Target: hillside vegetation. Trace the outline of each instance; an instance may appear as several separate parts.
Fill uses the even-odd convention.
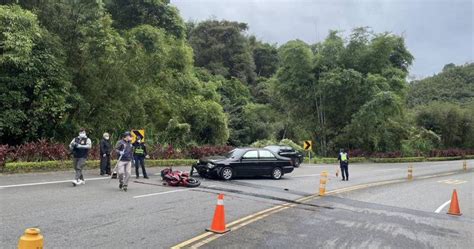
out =
[[[110,131],[116,139],[125,129],[146,128],[147,142],[172,145],[178,149],[208,144],[217,145],[246,146],[260,140],[276,140],[289,139],[299,143],[304,140],[315,140],[314,151],[321,155],[332,155],[341,147],[372,152],[400,151],[405,155],[413,155],[439,148],[474,148],[473,64],[457,66],[449,64],[438,75],[410,83],[406,80],[414,58],[407,48],[403,37],[390,33],[375,33],[369,28],[356,28],[347,36],[332,30],[323,42],[308,44],[300,40],[293,40],[281,45],[266,43],[247,33],[248,24],[235,21],[209,19],[201,22],[184,22],[177,9],[166,0],[60,1],[4,0],[0,6],[0,135],[0,144],[16,145],[41,139],[66,143],[82,127],[87,128],[90,137],[97,141],[103,132]]]

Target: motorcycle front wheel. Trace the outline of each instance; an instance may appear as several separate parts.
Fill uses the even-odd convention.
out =
[[[186,183],[186,187],[188,187],[192,188],[200,186],[201,182],[199,180],[192,178],[188,178],[190,179],[187,179]]]

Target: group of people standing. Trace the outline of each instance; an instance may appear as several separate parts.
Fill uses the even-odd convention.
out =
[[[133,164],[135,168],[136,177],[139,178],[139,168],[141,167],[144,178],[148,179],[145,167],[145,158],[148,158],[146,147],[142,137],[137,137],[135,142],[132,144],[132,134],[127,131],[122,136],[122,140],[121,138],[113,148],[110,139],[110,134],[105,132],[100,142],[100,176],[111,176],[114,174],[118,174],[119,184],[119,188],[122,190],[127,191],[129,179],[131,175],[131,169]],[[69,145],[73,156],[73,166],[75,170],[75,178],[72,182],[74,186],[80,185],[84,185],[85,181],[83,176],[83,172],[89,152],[92,147],[91,139],[87,137],[85,129],[81,129],[78,136],[73,139]],[[118,157],[116,168],[111,173],[111,156],[114,151]]]

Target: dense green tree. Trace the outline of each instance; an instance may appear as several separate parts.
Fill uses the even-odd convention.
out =
[[[461,147],[468,148],[472,148],[474,145],[474,101],[463,107],[458,104],[443,102],[433,102],[429,104],[415,108],[415,120],[416,124],[424,128],[437,134],[441,137],[441,145],[446,148]]]
[[[406,155],[418,155],[434,148],[461,147],[470,149],[473,145],[473,63],[460,66],[449,64],[437,75],[407,84],[406,80],[413,57],[406,48],[404,38],[390,33],[374,33],[367,27],[355,28],[347,38],[337,31],[330,31],[325,41],[310,45],[298,40],[290,41],[279,47],[247,35],[247,23],[211,20],[184,23],[175,7],[171,6],[168,0],[105,0],[64,1],[4,0],[0,10],[0,84],[1,96],[0,141],[14,144],[46,137],[65,141],[81,127],[87,127],[92,137],[97,137],[104,131],[120,132],[133,128],[147,129],[147,141],[172,144],[178,148],[194,144],[227,144],[245,146],[257,140],[274,141],[289,139],[296,141],[311,139],[317,142],[316,149],[322,155],[332,154],[340,147],[359,148],[369,151],[401,150]]]
[[[307,139],[314,138],[318,143],[318,149],[320,153],[325,154],[335,151],[338,146],[355,147],[362,146],[367,149],[381,151],[400,148],[400,140],[405,138],[407,134],[398,132],[404,127],[400,120],[403,115],[403,108],[399,106],[400,113],[389,112],[380,120],[379,129],[372,129],[365,133],[357,133],[358,139],[352,139],[358,126],[357,122],[367,121],[362,118],[356,119],[357,116],[366,117],[369,109],[363,109],[370,103],[384,103],[380,100],[376,101],[384,92],[390,96],[395,95],[394,99],[404,99],[406,92],[406,66],[410,64],[412,58],[405,48],[403,39],[389,34],[372,34],[365,28],[355,29],[348,44],[344,44],[344,39],[335,31],[330,32],[328,36],[323,42],[310,46],[300,41],[291,41],[280,47],[280,56],[281,66],[277,74],[276,89],[282,100],[290,107],[286,108],[286,112],[293,113],[292,118],[299,122],[304,124],[305,130],[310,132]],[[386,146],[384,140],[391,139],[386,143],[394,146]],[[393,114],[392,118],[387,118],[387,114]],[[394,132],[400,135],[388,136]],[[383,107],[390,108],[390,104]],[[379,113],[385,113],[381,109]]]
[[[233,77],[237,78],[243,82],[248,83],[254,82],[256,76],[255,71],[255,66],[249,42],[244,33],[248,28],[247,24],[227,21],[208,20],[198,23],[189,33],[189,42],[193,48],[195,53],[195,65],[199,67],[203,67],[207,69],[212,73],[221,75],[229,79]]]
[[[279,115],[270,105],[249,103],[244,108],[242,118],[242,124],[241,135],[239,139],[242,144],[246,145],[258,140],[271,139],[275,139],[278,126],[278,119]]]
[[[22,9],[18,6],[0,6],[0,96],[2,100],[0,106],[1,111],[0,118],[0,143],[7,143],[14,144],[41,137],[57,137],[56,130],[64,121],[71,106],[66,101],[70,95],[69,91],[71,86],[69,74],[64,70],[64,63],[65,59],[64,52],[58,38],[39,26],[36,16],[30,12]]]
[[[269,43],[256,42],[252,49],[253,53],[253,57],[255,64],[255,71],[258,77],[271,77],[276,71],[278,69],[279,63],[278,49],[273,45],[267,44]]]
[[[444,101],[458,103],[466,103],[474,100],[474,63],[470,63],[464,65],[456,66],[453,64],[449,64],[444,67],[442,72],[431,77],[428,77],[422,80],[417,80],[410,83],[410,89],[407,98],[408,105],[412,107],[417,105],[426,104],[432,101]]]
[[[171,5],[169,0],[109,0],[107,5],[107,9],[111,13],[114,20],[114,26],[119,29],[130,29],[143,24],[148,24],[154,27],[163,29],[163,30],[179,39],[184,38],[186,29],[184,22],[180,16],[177,8]]]
[[[381,92],[375,95],[373,99],[362,106],[352,119],[351,124],[346,127],[347,132],[345,141],[348,141],[344,147],[352,147],[364,149],[366,151],[390,151],[399,150],[401,146],[401,140],[406,137],[406,127],[404,127],[403,119],[402,100],[397,95],[389,91],[387,92]]]

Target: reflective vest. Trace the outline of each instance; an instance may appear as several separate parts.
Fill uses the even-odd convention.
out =
[[[340,153],[340,157],[342,162],[347,162],[347,153]]]
[[[136,148],[134,154],[139,155],[143,155],[144,154],[144,150],[141,148]]]

